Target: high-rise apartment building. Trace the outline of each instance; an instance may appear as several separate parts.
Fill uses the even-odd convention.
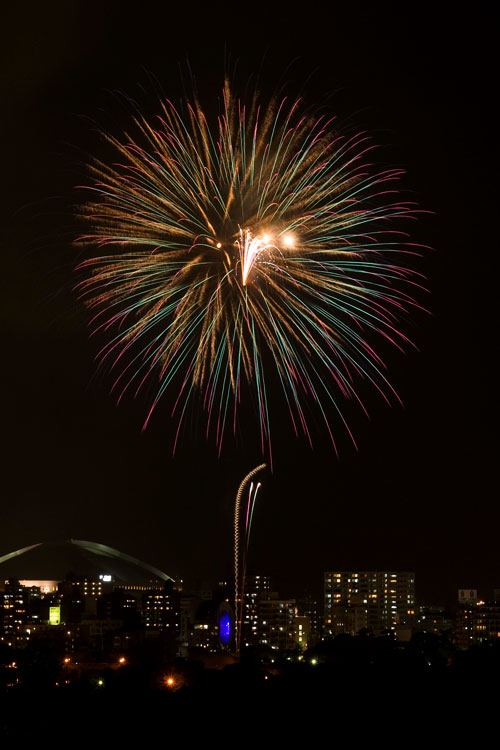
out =
[[[344,571],[340,572],[325,572],[324,577],[324,636],[334,636],[341,633],[357,634],[363,627],[371,630],[376,636],[386,631],[394,630],[399,626],[408,626],[412,624],[415,613],[415,576],[413,572],[389,571]]]
[[[177,635],[180,633],[180,622],[181,618],[180,609],[180,592],[174,590],[172,582],[167,582],[162,591],[155,591],[144,595],[142,605],[143,619],[147,629],[154,629],[162,631],[169,631]]]
[[[460,589],[459,594],[459,606],[456,614],[455,635],[455,643],[461,648],[466,649],[474,645],[485,643],[500,643],[500,601],[486,602],[477,598],[477,589],[469,590]],[[497,599],[497,591],[494,598]]]
[[[297,599],[297,608],[299,617],[306,617],[309,622],[307,629],[307,642],[308,646],[312,646],[320,641],[323,630],[323,603],[320,597],[313,596],[309,593]]]
[[[267,645],[279,650],[290,650],[296,648],[299,644],[295,626],[295,619],[297,612],[295,600],[291,599],[280,599],[276,593],[271,593],[268,598],[261,600],[260,605],[258,626],[259,630],[259,643]]]
[[[0,591],[0,632],[2,639],[6,642],[18,645],[22,642],[26,624],[28,620],[28,606],[30,590],[21,586],[17,580],[13,579],[9,579],[4,582]]]
[[[263,620],[261,612],[262,602],[269,598],[271,586],[270,577],[266,575],[249,575],[245,577],[243,597],[242,637],[244,642],[248,645],[253,645],[262,642],[262,629],[261,625]]]

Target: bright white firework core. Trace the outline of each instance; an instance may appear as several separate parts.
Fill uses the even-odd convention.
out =
[[[242,265],[242,283],[244,287],[247,283],[248,277],[253,266],[258,257],[261,252],[274,246],[268,234],[261,237],[256,236],[254,237],[249,229],[240,230],[240,236],[238,242]]]

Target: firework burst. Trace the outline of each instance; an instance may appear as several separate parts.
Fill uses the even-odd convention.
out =
[[[263,452],[271,452],[270,382],[279,383],[295,432],[311,437],[306,414],[314,403],[332,439],[331,412],[336,411],[347,428],[338,402],[346,398],[360,401],[355,389],[360,377],[367,379],[388,399],[394,392],[384,373],[384,365],[370,343],[375,333],[401,349],[408,340],[398,329],[398,322],[415,304],[412,293],[419,276],[403,261],[415,252],[393,221],[414,214],[414,206],[400,200],[394,185],[401,170],[376,171],[368,162],[372,144],[366,133],[344,138],[335,132],[332,120],[301,115],[300,101],[276,100],[262,108],[256,94],[247,106],[233,97],[226,83],[219,118],[211,127],[196,99],[185,105],[183,117],[170,101],[164,101],[154,123],[137,114],[134,123],[135,136],[107,137],[118,158],[111,165],[96,160],[91,166],[93,199],[81,211],[91,229],[78,240],[100,251],[80,266],[86,274],[77,289],[93,313],[92,328],[107,335],[98,358],[117,373],[113,388],[121,397],[129,390],[136,392],[151,378],[157,384],[145,423],[171,384],[177,384],[172,410],[178,421],[177,436],[195,392],[200,394],[207,417],[207,434],[213,429],[219,449],[226,431],[236,431],[239,406],[249,393],[256,400]]]

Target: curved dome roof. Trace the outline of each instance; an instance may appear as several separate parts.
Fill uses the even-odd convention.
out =
[[[115,582],[125,584],[145,585],[163,583],[173,578],[155,567],[106,545],[87,541],[70,539],[62,542],[52,543],[40,543],[19,549],[0,557],[0,578],[11,578],[32,580],[38,579],[64,580],[69,573],[92,579],[98,579],[99,575],[111,575]]]

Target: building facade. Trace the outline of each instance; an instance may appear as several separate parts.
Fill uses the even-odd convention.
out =
[[[324,573],[324,636],[333,637],[341,633],[355,635],[365,628],[378,635],[404,627],[411,627],[415,614],[415,574],[407,571],[335,571]]]
[[[500,643],[500,602],[497,601],[491,602],[478,601],[467,604],[461,604],[458,609],[456,617],[455,638],[455,642],[458,647],[462,649],[468,649],[469,647],[483,643]]]

